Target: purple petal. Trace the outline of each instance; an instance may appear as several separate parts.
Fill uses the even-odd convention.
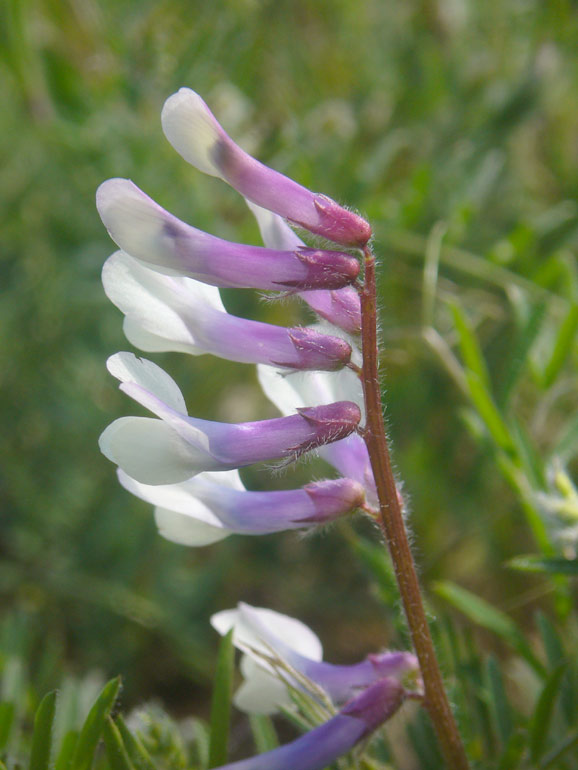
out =
[[[394,714],[402,704],[405,694],[404,689],[396,679],[385,678],[370,687],[351,701],[333,718],[289,744],[249,759],[221,766],[215,770],[323,770],[365,738]]]

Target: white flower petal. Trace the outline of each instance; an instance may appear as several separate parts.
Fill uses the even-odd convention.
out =
[[[154,265],[156,270],[170,274],[179,273],[180,261],[175,257],[173,240],[166,232],[166,225],[171,216],[134,184],[130,179],[114,178],[104,181],[97,190],[96,201],[99,214],[113,240],[126,252]]]
[[[237,470],[218,473],[202,473],[179,484],[157,485],[143,484],[130,477],[124,471],[118,470],[118,477],[120,482],[128,491],[153,505],[161,507],[196,518],[214,526],[222,526],[218,517],[203,503],[197,497],[197,489],[203,486],[207,480],[230,488],[244,490]]]
[[[245,679],[235,694],[233,701],[237,708],[246,713],[271,715],[275,713],[282,707],[291,708],[292,702],[287,688],[281,680],[274,675],[266,671],[255,663],[246,655],[242,660],[241,667]]]
[[[123,331],[128,341],[134,346],[147,353],[162,352],[180,352],[193,355],[197,355],[206,352],[195,348],[186,343],[179,343],[174,340],[150,332],[146,330],[134,319],[126,316],[123,323]]]
[[[172,542],[193,547],[209,545],[226,538],[230,533],[228,529],[210,524],[190,516],[162,508],[155,508],[155,521],[161,535]]]
[[[268,248],[292,251],[297,249],[305,245],[303,241],[292,230],[282,217],[245,199],[245,201],[256,218],[264,245]]]
[[[175,149],[183,158],[203,172],[213,176],[222,177],[212,158],[212,153],[219,139],[222,130],[205,103],[197,93],[188,88],[182,88],[177,92],[167,99],[162,109],[161,120],[164,133],[169,141]]]
[[[152,362],[145,359],[139,359],[133,353],[121,352],[111,356],[107,362],[108,371],[123,383],[130,383],[138,385],[176,411],[184,415],[187,414],[186,404],[179,388],[175,381],[162,369]]]
[[[170,484],[183,481],[198,473],[199,452],[188,444],[163,421],[144,417],[124,417],[115,421],[104,431],[99,440],[100,449],[105,456],[125,471],[128,475],[145,484]]]
[[[266,654],[270,654],[271,648],[275,650],[279,646],[278,642],[289,647],[296,652],[315,661],[322,661],[322,648],[320,640],[305,624],[300,621],[269,609],[252,607],[240,602],[238,609],[220,612],[212,616],[211,623],[216,630],[223,635],[234,627],[234,642],[237,647],[250,654],[250,649],[258,650]]]
[[[207,352],[203,346],[197,347],[195,336],[196,323],[203,325],[212,311],[226,312],[216,287],[206,285],[189,278],[168,276],[151,269],[122,251],[118,251],[107,260],[103,268],[102,279],[107,296],[126,315],[124,327],[127,338],[135,345],[146,351],[178,351],[197,355]]]
[[[265,365],[258,365],[257,370],[259,382],[266,396],[279,410],[284,415],[289,415],[299,408],[307,406],[316,406],[333,403],[340,401],[351,401],[358,404],[363,411],[364,405],[362,386],[356,373],[347,368],[337,372],[296,372],[288,374],[282,370]]]

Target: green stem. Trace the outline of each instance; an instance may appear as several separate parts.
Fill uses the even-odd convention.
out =
[[[378,367],[378,357],[375,259],[369,247],[364,248],[365,265],[365,279],[363,288],[360,293],[362,314],[362,344],[363,356],[362,379],[367,417],[364,438],[368,449],[380,504],[379,522],[385,537],[392,560],[414,648],[419,661],[425,694],[424,702],[429,713],[448,767],[452,770],[468,770],[469,764],[445,690],[423,604],[413,556],[410,548],[392,467],[383,419]]]

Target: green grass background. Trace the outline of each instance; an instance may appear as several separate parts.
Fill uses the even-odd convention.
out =
[[[160,203],[193,225],[232,240],[258,243],[256,228],[241,199],[225,185],[190,168],[163,139],[159,115],[164,99],[184,84],[200,92],[233,136],[274,168],[367,214],[374,226],[380,270],[384,373],[388,418],[397,468],[410,504],[416,552],[426,592],[435,580],[451,579],[478,593],[525,624],[535,608],[553,606],[551,583],[504,568],[507,559],[537,549],[523,511],[532,505],[532,489],[546,488],[545,469],[553,451],[572,467],[576,428],[576,350],[572,335],[553,382],[541,380],[560,328],[577,302],[578,162],[578,8],[568,0],[411,0],[232,0],[210,3],[193,0],[6,0],[0,21],[0,335],[0,602],[4,638],[28,656],[48,687],[54,660],[79,673],[94,669],[125,676],[127,703],[156,695],[182,714],[205,708],[217,645],[208,616],[241,600],[300,616],[321,635],[330,659],[348,661],[385,644],[400,644],[398,602],[382,607],[368,574],[351,549],[348,525],[310,537],[233,538],[201,551],[186,550],[158,538],[149,508],[118,487],[112,466],[97,451],[97,436],[111,420],[135,409],[105,372],[106,356],[129,347],[122,337],[120,313],[106,300],[99,279],[103,261],[114,248],[94,210],[94,189],[108,176],[130,177]],[[182,385],[192,414],[223,420],[259,419],[273,414],[257,388],[253,369],[212,359],[167,355],[155,357]],[[496,445],[468,400],[451,303],[458,303],[478,336],[498,411],[527,437],[536,458],[534,479],[505,466],[512,453]],[[264,304],[254,292],[225,292],[232,312],[278,323],[304,322],[308,316],[295,302]],[[253,488],[293,486],[325,471],[315,460],[272,478],[262,467],[243,474]],[[424,255],[434,264],[441,235],[439,279],[424,286]],[[363,521],[354,526],[366,538],[375,534]],[[477,642],[484,650],[495,648],[483,635]],[[518,495],[503,473],[520,481]]]

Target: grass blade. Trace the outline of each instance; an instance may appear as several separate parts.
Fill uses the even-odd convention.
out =
[[[502,674],[495,656],[491,655],[488,660],[487,665],[487,679],[490,695],[490,704],[495,730],[503,746],[507,746],[513,727],[511,709],[505,691]]]
[[[211,711],[210,725],[211,729],[208,768],[212,768],[223,764],[227,761],[233,678],[234,660],[233,629],[223,638],[219,650]]]
[[[509,364],[504,375],[497,400],[499,406],[503,411],[507,407],[511,395],[515,389],[529,361],[529,353],[537,337],[545,318],[546,306],[545,302],[540,302],[532,308],[528,319],[523,328],[519,333],[509,354]]]
[[[103,728],[103,735],[107,756],[111,770],[136,770],[131,762],[120,732],[117,726],[109,715],[105,720]]]
[[[459,305],[451,302],[450,307],[455,327],[458,334],[461,354],[466,368],[475,373],[486,390],[490,391],[491,387],[491,382],[483,354],[477,338],[465,313]]]
[[[551,356],[544,370],[542,385],[546,389],[552,386],[556,380],[564,364],[572,350],[573,343],[578,329],[578,304],[573,304],[559,329],[554,345]]]
[[[520,555],[508,561],[507,566],[513,569],[520,571],[536,573],[545,573],[570,576],[574,576],[578,575],[578,559],[567,559],[563,557],[543,557],[539,555]]]
[[[567,663],[562,663],[554,670],[546,682],[539,697],[532,719],[530,730],[530,738],[529,742],[530,754],[532,760],[535,764],[541,759],[544,752],[556,701],[560,688],[563,676],[567,667]]]
[[[256,749],[259,754],[275,749],[279,745],[276,732],[271,718],[263,715],[253,714],[250,717],[251,728]]]
[[[4,748],[8,742],[10,737],[15,716],[15,703],[8,701],[0,702],[0,749]]]
[[[130,731],[121,715],[118,715],[115,721],[129,758],[131,763],[136,770],[156,770],[154,763],[148,752],[138,737]]]
[[[54,770],[68,770],[71,766],[72,760],[76,747],[78,739],[78,732],[75,730],[70,730],[65,735],[62,741],[55,764]]]
[[[48,770],[50,766],[50,761],[54,721],[57,695],[56,690],[44,696],[38,708],[35,716],[29,770]]]
[[[531,666],[542,678],[545,674],[544,667],[533,653],[523,634],[513,620],[507,615],[473,593],[449,581],[440,581],[433,586],[436,594],[452,605],[475,623],[491,631],[506,641],[523,656]]]
[[[91,709],[80,731],[72,759],[72,770],[90,770],[96,749],[103,730],[106,718],[113,707],[119,692],[121,684],[120,678],[117,677],[106,684]]]

